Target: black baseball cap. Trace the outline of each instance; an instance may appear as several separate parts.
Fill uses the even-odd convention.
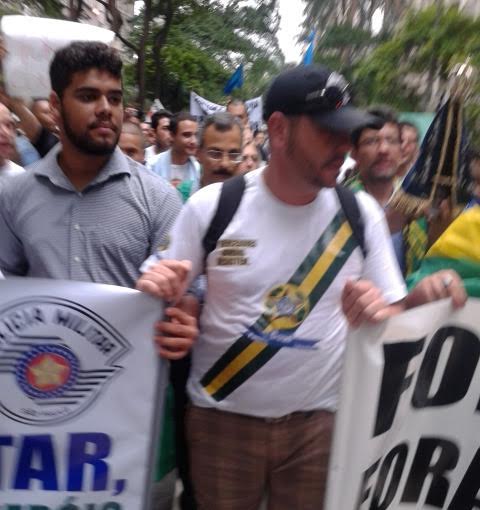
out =
[[[264,104],[264,119],[268,120],[273,112],[278,111],[288,115],[297,115],[304,114],[308,115],[320,126],[331,131],[351,133],[356,130],[364,127],[381,128],[383,124],[382,120],[350,105],[349,85],[342,75],[320,65],[308,65],[295,67],[284,71],[273,80],[266,94]]]

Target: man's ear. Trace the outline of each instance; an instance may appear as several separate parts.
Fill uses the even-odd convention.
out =
[[[272,113],[267,122],[269,135],[270,145],[273,146],[277,146],[285,148],[287,144],[289,139],[289,135],[291,127],[287,118],[283,113],[275,111],[277,112]]]

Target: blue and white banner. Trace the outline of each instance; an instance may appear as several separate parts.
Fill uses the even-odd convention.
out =
[[[364,327],[349,337],[344,372],[341,403],[337,416],[333,451],[331,459],[326,510],[418,510],[422,509],[469,510],[480,508],[480,300],[470,299],[464,309],[453,311],[450,302],[446,300],[408,311],[377,327]]]
[[[226,107],[212,102],[206,99],[192,91],[190,94],[190,114],[196,117],[201,121],[206,116],[214,113],[218,111],[224,111]],[[261,96],[256,97],[245,101],[250,125],[253,130],[260,128],[263,123],[263,101]]]
[[[137,291],[108,285],[25,278],[11,278],[0,281],[0,510],[56,510],[61,508],[84,510],[144,510],[149,508],[149,491],[153,461],[155,457],[167,371],[155,352],[153,344],[153,325],[162,315],[161,303]]]

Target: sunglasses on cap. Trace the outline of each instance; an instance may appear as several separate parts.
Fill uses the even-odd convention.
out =
[[[304,109],[306,113],[312,112],[337,110],[350,102],[350,95],[348,91],[349,84],[341,74],[334,72],[332,72],[328,78],[324,88],[309,92],[305,97]]]

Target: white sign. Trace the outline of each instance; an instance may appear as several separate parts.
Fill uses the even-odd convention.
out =
[[[224,111],[226,107],[209,101],[192,91],[190,94],[190,114],[201,119],[206,116],[214,113],[218,111]],[[254,130],[260,127],[263,123],[263,106],[262,97],[261,96],[245,101],[250,125]]]
[[[159,302],[137,291],[108,285],[52,280],[11,278],[0,281],[0,510],[56,510],[60,508],[74,508],[80,510],[144,510],[149,508],[149,491],[167,373],[154,351],[153,340],[153,325],[162,314]]]
[[[418,510],[422,509],[463,510],[480,508],[479,490],[480,484],[480,301],[470,299],[464,309],[453,313],[450,302],[444,301],[409,311],[390,320],[387,324],[374,328],[363,328],[349,337],[343,382],[341,406],[337,415],[333,454],[331,461],[326,510]]]
[[[37,97],[47,98],[51,90],[49,75],[49,65],[55,51],[73,41],[99,41],[110,45],[114,38],[114,33],[106,29],[82,23],[78,23],[52,19],[14,15],[10,16],[3,16],[1,20],[1,29],[7,54],[2,63],[5,84],[7,92],[14,97],[21,97],[27,100]]]

